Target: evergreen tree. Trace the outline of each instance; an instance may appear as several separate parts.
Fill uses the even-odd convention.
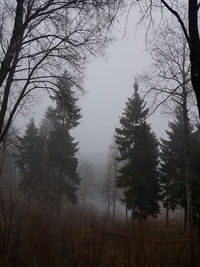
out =
[[[168,209],[172,210],[178,206],[185,209],[185,225],[186,223],[187,204],[186,197],[186,174],[185,153],[184,148],[185,144],[184,127],[184,116],[182,106],[178,106],[176,109],[174,122],[169,122],[169,130],[166,131],[168,137],[167,140],[162,139],[161,152],[161,160],[162,158],[161,167],[161,178],[163,193],[163,205]],[[191,156],[191,146],[192,128],[190,123],[188,127],[188,133],[190,154]],[[190,167],[190,176],[192,181],[192,173]],[[170,184],[170,186],[167,185]]]
[[[46,117],[42,122],[39,131],[35,126],[33,119],[31,121],[28,125],[25,134],[22,138],[18,138],[19,141],[17,147],[18,151],[19,151],[16,163],[22,175],[22,181],[20,186],[28,197],[29,203],[33,197],[46,205],[56,205],[59,213],[61,203],[61,199],[64,194],[70,203],[75,203],[77,200],[76,192],[80,181],[77,170],[78,162],[76,157],[76,153],[78,150],[78,143],[76,143],[70,133],[70,130],[78,125],[78,121],[81,117],[80,110],[77,105],[77,99],[73,90],[72,89],[73,85],[66,71],[62,77],[58,79],[57,83],[58,89],[57,93],[52,98],[56,104],[54,108],[49,107],[46,113]]]
[[[160,176],[161,192],[162,190],[161,196],[163,204],[163,207],[166,208],[166,225],[168,228],[169,218],[169,210],[170,210],[174,211],[177,206],[177,199],[175,193],[175,189],[174,176],[176,175],[176,171],[174,167],[174,155],[172,151],[170,149],[168,145],[168,141],[162,139],[161,138],[162,142],[160,146],[161,148],[160,159],[161,157],[160,168]]]
[[[158,164],[158,142],[156,136],[151,130],[150,125],[146,123],[145,119],[148,113],[148,110],[144,101],[138,94],[138,86],[136,81],[134,85],[135,93],[130,99],[129,97],[124,111],[120,121],[121,127],[116,129],[116,142],[118,146],[120,154],[119,159],[123,164],[123,165],[119,171],[119,175],[117,179],[118,187],[123,189],[124,195],[123,201],[129,210],[132,210],[132,215],[136,215],[139,216],[140,220],[145,219],[150,215],[156,217],[159,212],[159,207],[158,202],[160,198],[160,189],[157,166]]]
[[[160,171],[162,190],[163,202],[163,206],[167,209],[173,210],[179,207],[184,208],[185,212],[185,228],[186,226],[187,207],[186,190],[186,169],[184,147],[185,143],[184,130],[184,115],[182,106],[177,106],[175,114],[175,120],[169,123],[169,129],[170,130],[166,131],[168,137],[167,140],[162,139],[161,148],[161,158]],[[198,227],[199,231],[199,240],[200,238],[200,171],[200,140],[199,138],[200,134],[199,129],[193,131],[193,128],[189,122],[188,124],[188,133],[189,163],[190,167],[189,172],[191,184],[191,192],[193,223]]]
[[[54,192],[57,197],[57,207],[59,212],[61,204],[61,198],[64,194],[71,203],[75,203],[77,200],[76,191],[80,181],[77,171],[78,161],[76,157],[76,153],[78,150],[78,143],[74,142],[74,139],[71,135],[69,131],[78,125],[78,121],[81,117],[80,113],[80,109],[77,105],[77,99],[73,90],[72,89],[73,85],[70,80],[66,72],[65,72],[61,78],[59,79],[57,84],[59,89],[58,93],[52,98],[56,103],[56,108],[48,108],[46,115],[47,119],[51,121],[53,128],[49,133],[47,148],[47,151],[49,159],[49,173],[50,177],[49,178],[52,183],[52,188],[54,188]]]
[[[21,179],[20,187],[27,197],[29,206],[32,199],[37,199],[41,188],[41,184],[39,171],[41,170],[41,166],[42,148],[40,140],[38,133],[38,129],[36,127],[33,119],[31,119],[30,123],[27,125],[25,133],[23,137],[18,137],[18,142],[16,146],[18,151],[16,163],[22,176],[22,181]]]

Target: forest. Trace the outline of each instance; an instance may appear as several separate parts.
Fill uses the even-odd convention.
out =
[[[196,0],[183,1],[161,0],[19,0],[1,0],[0,11],[0,209],[0,267],[77,267],[81,266],[96,267],[154,267],[165,266],[196,267],[200,266],[200,55],[199,16],[200,3]],[[112,45],[119,41],[118,32],[121,27],[124,42],[129,42],[129,20],[144,35],[143,41],[150,63],[137,51],[133,51],[135,69],[129,71],[134,78],[130,77],[130,88],[121,80],[126,70],[121,59],[120,75],[117,75],[116,66],[112,65],[106,81],[107,85],[103,100],[93,88],[96,97],[92,109],[93,123],[86,125],[84,119],[89,113],[83,99],[93,92],[88,91],[86,80],[94,80],[95,87],[103,91],[101,82],[102,78],[97,60],[91,66],[91,59],[105,57],[106,51],[111,54],[117,48]],[[86,127],[87,146],[91,151],[91,158],[82,148],[80,127]],[[105,145],[107,155],[102,154],[104,161],[98,159],[95,167],[95,158]],[[108,93],[114,78],[119,83],[111,97]],[[99,75],[99,79],[90,76],[87,67],[92,66]],[[123,107],[114,104],[119,97]],[[112,108],[116,119],[109,117]],[[103,133],[108,134],[109,146]],[[91,132],[100,134],[92,138]],[[99,120],[98,113],[99,103],[101,108]],[[126,51],[131,60],[131,51]],[[104,127],[103,120],[110,126]],[[40,115],[34,111],[41,110]],[[102,135],[102,141],[97,139]]]

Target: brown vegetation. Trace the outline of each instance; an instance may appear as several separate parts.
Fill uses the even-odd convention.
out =
[[[136,266],[141,267],[175,266],[188,267],[187,239],[184,234],[183,227],[177,223],[171,224],[170,228],[166,229],[164,223],[154,221],[150,221],[140,226],[137,222],[126,224],[122,222],[110,221],[91,212],[81,210],[77,207],[69,207],[62,216],[58,222],[55,215],[50,211],[40,208],[36,204],[32,207],[30,213],[19,197],[17,203],[14,199],[4,200],[5,196],[2,195],[1,202],[0,247],[0,266],[5,266],[36,267],[34,266],[62,267],[66,266],[73,267],[85,266],[90,267],[102,266],[113,267],[132,267]],[[194,247],[194,266],[200,266],[200,255],[197,241],[194,237],[193,243]]]

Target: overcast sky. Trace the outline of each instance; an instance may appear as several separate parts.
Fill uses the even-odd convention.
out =
[[[89,64],[86,76],[85,87],[88,92],[81,100],[80,103],[83,115],[82,122],[76,130],[76,134],[77,138],[80,142],[80,153],[85,156],[96,165],[96,162],[106,162],[108,148],[111,143],[115,128],[119,122],[119,116],[121,116],[127,100],[133,93],[133,84],[136,76],[144,71],[151,63],[150,58],[146,51],[145,42],[145,30],[140,29],[135,33],[137,18],[134,19],[134,13],[132,13],[128,21],[127,38],[122,38],[123,36],[124,25],[123,20],[118,27],[119,31],[115,33],[117,40],[110,45],[109,49],[106,50],[107,58],[101,58],[99,57]],[[157,112],[149,121],[152,122],[153,128],[159,136],[163,135],[166,125],[166,120],[160,117]],[[144,88],[139,87],[142,91]]]
[[[145,29],[141,28],[135,31],[138,18],[136,13],[132,12],[129,16],[126,35],[123,39],[123,33],[125,25],[125,20],[121,18],[120,23],[116,24],[116,29],[113,33],[117,40],[112,43],[106,51],[106,56],[94,58],[88,66],[85,78],[84,86],[87,93],[80,100],[81,112],[83,116],[80,124],[75,131],[76,140],[79,141],[80,153],[81,157],[85,157],[97,167],[97,165],[105,167],[108,149],[113,137],[114,131],[119,122],[119,116],[121,116],[127,100],[133,93],[133,84],[136,76],[144,71],[151,63],[150,58],[145,50]],[[42,98],[29,113],[24,120],[18,120],[18,125],[22,128],[25,122],[33,116],[37,122],[40,120],[46,108],[51,102],[47,99]],[[162,136],[167,125],[166,121],[156,113],[149,120],[152,124],[153,129],[158,136]],[[144,89],[139,86],[140,91]]]

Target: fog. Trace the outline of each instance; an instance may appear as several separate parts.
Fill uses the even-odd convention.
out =
[[[79,143],[79,148],[78,156],[85,158],[91,162],[95,169],[96,176],[100,179],[104,177],[107,160],[108,149],[114,135],[115,128],[119,123],[119,117],[121,116],[127,100],[134,93],[133,85],[135,78],[149,68],[152,62],[146,48],[146,26],[138,25],[139,13],[133,10],[129,14],[128,21],[126,16],[121,16],[112,29],[112,34],[113,40],[105,50],[105,55],[88,58],[89,62],[85,74],[83,85],[85,91],[84,94],[80,94],[79,104],[81,108],[82,117],[80,121],[80,125],[72,131],[76,139]],[[35,96],[35,101],[33,104],[23,116],[19,115],[16,120],[16,126],[22,132],[32,116],[38,125],[46,109],[52,102],[46,93],[39,91]],[[164,136],[168,123],[165,117],[159,113],[163,110],[162,105],[148,120],[152,125],[152,127],[158,137]],[[143,96],[147,89],[139,85],[139,91]],[[150,100],[149,106],[152,105]]]
[[[0,1],[0,104],[0,262],[2,267],[13,266],[86,267],[155,266],[185,266],[199,267],[200,251],[200,129],[197,109],[200,109],[199,89],[200,77],[198,14],[200,3],[190,0],[187,10],[181,1],[116,1],[89,1],[33,0]],[[187,19],[188,10],[189,29]]]

